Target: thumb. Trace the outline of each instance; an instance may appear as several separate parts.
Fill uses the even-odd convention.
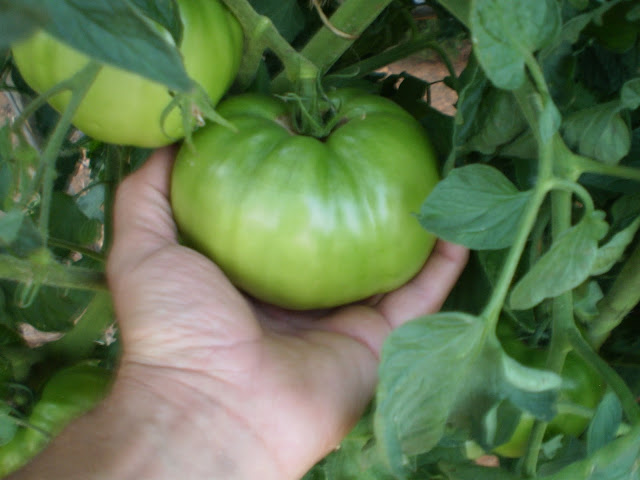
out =
[[[156,251],[166,246],[177,243],[177,230],[173,218],[169,199],[170,177],[175,154],[175,147],[165,147],[154,152],[141,168],[126,178],[120,185],[116,193],[114,209],[114,236],[107,264],[107,273],[110,283],[129,272]]]

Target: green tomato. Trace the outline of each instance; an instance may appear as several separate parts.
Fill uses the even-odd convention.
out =
[[[106,369],[88,364],[80,364],[56,372],[46,384],[38,401],[32,411],[28,419],[29,428],[22,428],[18,431],[10,442],[0,448],[0,479],[24,465],[47,445],[50,439],[58,435],[69,422],[94,407],[107,393],[111,383],[111,373]]]
[[[333,130],[323,139],[296,134],[293,129],[290,108],[280,100],[266,96],[246,95],[231,98],[219,106],[218,112],[235,125],[237,131],[218,125],[210,125],[196,132],[193,149],[185,145],[179,153],[172,176],[171,198],[175,219],[186,241],[215,261],[236,285],[263,301],[291,309],[311,309],[337,306],[391,290],[403,284],[418,272],[432,249],[436,238],[421,228],[415,214],[439,179],[434,152],[421,125],[405,111],[390,100],[353,90],[340,90],[329,95],[335,110]]]
[[[171,143],[184,135],[180,110],[175,108],[166,118],[163,125],[161,119],[163,112],[173,99],[167,87],[130,72],[106,64],[99,73],[71,122],[88,135],[104,142],[143,147],[157,147]],[[190,77],[202,86],[214,102],[218,102],[236,76],[242,54],[243,45],[241,28],[238,22],[219,0],[178,0],[183,26],[183,38],[179,49],[183,57],[186,70]],[[59,41],[44,31],[40,31],[12,48],[15,62],[25,81],[36,91],[40,93],[69,78],[82,69],[89,61],[89,57]],[[69,103],[71,93],[65,92],[51,98],[50,103],[56,110],[63,111]]]
[[[587,409],[595,409],[600,401],[606,389],[606,385],[598,373],[573,351],[567,355],[561,374],[563,381],[563,386],[558,399],[558,403],[571,403]],[[500,338],[505,351],[516,360],[529,367],[541,369],[545,368],[547,352],[541,350],[528,347],[514,337],[510,337],[511,329],[504,329],[498,328],[498,335],[508,335]],[[524,454],[535,419],[531,414],[523,412],[516,428],[507,442],[493,449],[494,453],[511,458],[519,458]],[[560,413],[547,425],[546,438],[550,438],[559,434],[577,437],[583,433],[590,422],[590,418],[570,413]]]

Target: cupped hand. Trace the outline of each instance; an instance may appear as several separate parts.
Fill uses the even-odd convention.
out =
[[[467,251],[461,247],[439,241],[422,271],[406,285],[377,299],[375,303],[354,305],[327,312],[288,312],[252,301],[236,289],[214,263],[200,254],[180,244],[169,201],[170,173],[175,153],[171,147],[154,153],[144,166],[125,180],[118,190],[115,208],[114,240],[108,263],[108,277],[122,334],[124,353],[118,381],[135,387],[156,391],[169,402],[188,408],[185,391],[199,398],[198,406],[210,404],[223,411],[261,447],[260,457],[270,459],[273,479],[298,479],[316,462],[337,445],[363,412],[375,389],[380,351],[384,341],[392,329],[414,318],[439,310],[466,263]],[[180,384],[180,401],[173,399],[173,385]]]

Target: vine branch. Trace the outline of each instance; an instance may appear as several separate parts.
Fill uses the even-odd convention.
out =
[[[53,262],[42,264],[18,258],[8,254],[0,254],[0,279],[8,280],[28,284],[36,284],[81,290],[100,291],[107,290],[106,280],[103,273],[94,270],[71,266],[66,266]]]

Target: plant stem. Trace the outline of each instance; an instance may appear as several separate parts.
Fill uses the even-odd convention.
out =
[[[551,182],[552,188],[560,190],[566,193],[575,193],[580,199],[583,202],[585,210],[585,214],[590,214],[596,209],[592,198],[588,191],[581,185],[575,182],[568,180],[555,177]],[[570,216],[571,206],[569,201],[569,207],[568,212]]]
[[[587,173],[599,174],[614,177],[640,182],[640,169],[638,168],[620,165],[613,165],[605,164],[584,156],[578,155],[573,155],[571,158],[571,162],[580,174]]]
[[[567,353],[571,350],[566,333],[568,329],[573,327],[574,323],[573,308],[573,297],[570,290],[554,298],[552,302],[552,337],[546,363],[546,368],[554,373],[561,374]],[[571,227],[571,211],[572,189],[555,190],[551,193],[552,209],[552,237],[554,241]],[[523,471],[526,476],[535,476],[539,454],[548,422],[536,421],[532,430],[523,462]]]
[[[457,91],[457,73],[451,60],[443,48],[437,42],[433,41],[433,34],[426,32],[408,42],[401,44],[373,57],[364,60],[332,73],[331,76],[348,76],[351,74],[356,77],[361,77],[369,73],[410,55],[427,49],[436,52],[446,67],[453,82],[454,88]]]
[[[63,288],[97,291],[107,290],[106,280],[102,272],[78,267],[66,266],[52,262],[45,264],[40,264],[5,254],[0,254],[0,278],[7,280],[29,284],[37,284],[53,286]]]
[[[52,237],[48,237],[48,244],[53,247],[63,248],[73,252],[78,252],[83,256],[91,258],[95,260],[104,264],[105,260],[104,256],[100,253],[80,245],[75,244],[71,242],[65,240]]]
[[[241,24],[246,37],[249,51],[245,54],[254,60],[263,54],[265,50],[270,49],[282,61],[288,80],[293,84],[297,83],[302,65],[309,71],[315,71],[316,79],[319,74],[319,70],[314,63],[298,52],[284,39],[273,23],[268,17],[258,14],[247,0],[223,0],[228,9],[232,12]]]
[[[519,262],[527,242],[530,233],[536,222],[538,212],[546,196],[547,189],[539,182],[534,190],[531,198],[523,215],[513,244],[510,249],[490,300],[484,310],[482,316],[492,323],[495,324],[504,305],[508,292]]]
[[[361,35],[366,29],[382,12],[393,0],[346,0],[330,18],[331,24],[339,30],[350,34],[356,37]],[[302,50],[301,54],[319,68],[320,72],[326,72],[344,53],[353,43],[353,39],[346,39],[336,35],[330,28],[325,26],[319,30]],[[288,89],[287,80],[282,74],[274,78],[273,89],[277,92],[282,92]]]
[[[57,156],[70,126],[73,117],[83,99],[101,68],[98,62],[90,61],[86,66],[72,77],[69,87],[72,91],[71,98],[67,107],[58,122],[47,143],[40,160],[40,165],[43,184],[39,224],[39,230],[46,245],[48,234],[51,200],[56,173],[55,166]]]
[[[122,167],[125,163],[126,159],[125,155],[130,154],[132,148],[128,147],[125,149],[109,147],[109,155],[107,155],[105,166],[105,180],[104,217],[104,234],[102,248],[102,252],[107,252],[111,245],[113,237],[113,209],[114,205],[116,188],[121,182],[124,175]],[[126,154],[122,151],[126,149]]]
[[[553,142],[549,141],[543,143],[538,134],[536,136],[539,146],[538,177],[536,185],[533,190],[531,198],[523,215],[513,244],[506,259],[490,300],[483,312],[483,316],[491,323],[495,324],[504,305],[514,275],[530,234],[536,222],[539,210],[552,184],[553,176],[552,169],[554,158]],[[533,87],[527,83],[524,87],[514,93],[519,104],[533,131],[538,132],[536,112],[529,103]]]
[[[640,245],[639,243],[626,261],[624,266],[603,299],[598,303],[597,307],[600,313],[590,326],[588,334],[589,342],[594,348],[598,349],[608,337],[611,331],[620,324],[626,316],[640,301],[640,266]]]

